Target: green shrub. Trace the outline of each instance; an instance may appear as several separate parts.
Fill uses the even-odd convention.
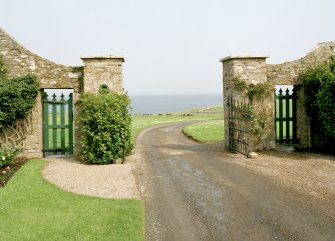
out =
[[[38,94],[38,89],[39,85],[36,76],[30,74],[19,77],[10,79],[4,76],[0,76],[0,129],[4,127],[13,123],[17,119],[21,119],[25,118],[29,111],[34,105]]]
[[[335,72],[335,56],[333,56],[329,59],[328,63],[320,64],[312,68],[308,68],[300,77],[304,88],[305,96],[305,101],[306,111],[308,115],[311,119],[312,124],[314,128],[319,128],[319,130],[323,135],[325,137],[331,140],[335,140]]]
[[[123,157],[123,148],[125,148],[125,153],[130,154],[133,147],[131,140],[131,131],[130,127],[131,123],[131,117],[128,111],[130,104],[130,100],[128,96],[124,94],[111,93],[104,87],[99,94],[86,93],[81,96],[79,102],[80,114],[79,118],[81,126],[82,137],[81,135],[82,151],[81,160],[86,163],[95,164],[107,164],[112,163],[117,159]]]
[[[17,152],[18,151],[14,150],[7,149],[3,151],[0,150],[0,167],[2,167],[6,166],[11,163],[14,157],[17,153]]]

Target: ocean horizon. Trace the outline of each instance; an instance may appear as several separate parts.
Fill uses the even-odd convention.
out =
[[[194,108],[203,108],[215,106],[223,106],[223,95],[219,94],[187,94],[183,95],[177,94],[165,94],[163,95],[129,95],[132,101],[132,105],[131,114],[151,114],[170,113],[183,111]]]

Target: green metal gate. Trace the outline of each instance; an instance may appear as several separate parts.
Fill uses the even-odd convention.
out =
[[[48,95],[45,91],[43,94],[43,143],[44,145],[43,150],[44,156],[62,154],[73,154],[73,95],[71,92],[67,98],[63,93],[58,97],[54,92],[51,99],[48,98]]]
[[[297,142],[296,129],[296,102],[297,96],[295,87],[293,87],[292,95],[287,87],[284,96],[282,88],[279,89],[279,95],[275,94],[275,139],[276,143],[281,144],[283,143],[288,144]]]

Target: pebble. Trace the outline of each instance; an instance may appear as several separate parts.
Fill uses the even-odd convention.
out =
[[[247,156],[249,158],[257,158],[258,156],[259,155],[255,152],[249,152]]]

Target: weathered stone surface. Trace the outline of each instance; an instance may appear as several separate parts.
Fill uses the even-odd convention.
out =
[[[298,76],[307,68],[323,62],[327,61],[330,56],[335,53],[335,42],[329,42],[327,43],[321,43],[304,57],[295,61],[272,65],[266,64],[266,58],[269,57],[264,55],[256,56],[240,56],[232,55],[220,60],[223,65],[223,78],[224,100],[225,136],[229,137],[228,128],[229,123],[228,118],[228,109],[226,105],[229,96],[233,96],[238,101],[249,102],[240,90],[236,89],[233,82],[233,78],[237,76],[248,84],[253,84],[269,82],[274,85],[295,85],[298,97],[297,104],[297,137],[299,140],[298,147],[303,148],[311,148],[309,119],[305,111],[304,102],[304,94],[303,89],[298,86],[302,85],[299,81]],[[258,113],[265,112],[272,116],[272,120],[267,132],[264,132],[261,142],[252,136],[249,142],[249,151],[264,149],[273,149],[275,145],[274,112],[275,114],[274,93],[261,100],[253,100],[254,110]],[[229,142],[229,138],[225,138],[225,146],[228,147]]]
[[[81,57],[84,63],[84,92],[90,92],[97,93],[101,85],[106,85],[109,89],[121,93],[123,90],[122,65],[124,61],[124,57],[120,56],[108,55],[110,56],[91,56]]]
[[[73,89],[74,93],[74,103],[76,103],[81,93],[85,91],[96,92],[101,84],[106,84],[113,91],[120,92],[123,90],[122,69],[123,57],[113,56],[83,57],[85,66],[66,66],[54,63],[35,54],[25,48],[19,44],[3,30],[0,27],[0,55],[8,69],[8,75],[14,77],[31,73],[37,76],[40,82],[41,92],[37,98],[36,104],[33,109],[32,124],[33,125],[32,132],[26,138],[25,142],[27,143],[23,149],[21,155],[30,158],[39,158],[43,156],[43,133],[42,110],[42,103],[41,94],[44,89]],[[78,123],[78,109],[76,105],[74,107],[74,153],[79,155],[80,149],[80,135]]]

